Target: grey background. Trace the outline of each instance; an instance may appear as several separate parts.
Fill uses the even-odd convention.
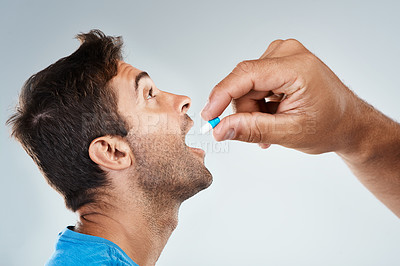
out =
[[[75,221],[75,215],[66,210],[60,196],[48,186],[32,161],[17,143],[8,137],[9,131],[3,124],[14,108],[21,85],[29,76],[75,50],[79,44],[73,38],[75,34],[97,28],[110,35],[124,36],[126,61],[139,68],[148,71],[160,89],[190,96],[193,102],[190,113],[197,124],[187,141],[207,149],[206,165],[214,175],[214,183],[210,188],[184,203],[180,212],[180,221],[159,260],[158,265],[399,265],[400,249],[400,229],[398,219],[363,187],[335,154],[312,156],[277,146],[264,151],[256,145],[232,142],[219,147],[210,136],[200,136],[195,132],[201,123],[198,114],[207,99],[209,91],[242,60],[258,58],[274,39],[297,38],[319,57],[352,89],[361,97],[389,116],[398,120],[400,113],[398,101],[400,97],[399,76],[400,45],[399,28],[399,1],[108,1],[20,1],[2,0],[0,4],[1,111],[0,144],[1,182],[0,265],[42,265],[51,254],[58,232]]]

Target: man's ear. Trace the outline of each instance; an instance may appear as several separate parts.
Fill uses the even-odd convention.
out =
[[[126,140],[121,137],[117,136],[103,136],[93,140],[90,145],[88,150],[91,160],[97,164],[111,170],[122,170],[127,168],[132,165],[134,159],[129,145]]]

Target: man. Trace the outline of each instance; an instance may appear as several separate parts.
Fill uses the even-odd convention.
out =
[[[49,263],[56,264],[88,264],[115,263],[135,265],[131,258],[141,265],[154,264],[176,224],[177,211],[181,202],[211,184],[211,176],[202,164],[203,152],[184,146],[184,134],[191,122],[185,114],[191,103],[186,97],[172,95],[158,90],[146,74],[120,61],[118,40],[96,31],[80,37],[84,42],[77,52],[31,78],[23,89],[19,112],[9,121],[14,124],[14,133],[37,163],[51,184],[64,195],[68,207],[79,213],[80,219],[76,227],[64,231],[59,240],[55,254]],[[342,157],[361,181],[369,189],[396,214],[400,214],[400,125],[376,110],[354,95],[336,76],[331,70],[296,40],[278,41],[272,43],[260,59],[242,62],[212,90],[208,103],[201,114],[207,121],[219,116],[232,101],[236,113],[225,118],[215,127],[214,136],[218,141],[230,139],[258,143],[263,149],[274,143],[312,154],[335,152]],[[278,105],[264,101],[272,93],[284,93],[287,97]]]
[[[64,197],[67,207],[78,214],[79,220],[75,226],[66,228],[60,235],[53,255],[47,263],[51,265],[154,265],[171,234],[177,225],[179,208],[182,202],[209,186],[213,178],[203,164],[204,154],[202,150],[188,147],[185,143],[185,136],[193,123],[186,113],[192,103],[188,97],[176,95],[159,90],[147,74],[122,61],[121,51],[122,39],[103,35],[101,31],[93,30],[88,33],[77,35],[82,44],[73,54],[61,59],[28,79],[22,90],[18,110],[8,121],[12,126],[12,133],[20,142],[38,166],[50,185]]]

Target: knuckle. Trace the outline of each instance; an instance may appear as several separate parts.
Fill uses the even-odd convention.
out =
[[[273,48],[280,45],[282,42],[285,42],[281,39],[276,39],[278,40],[273,40],[275,41],[271,42],[268,48]]]
[[[303,47],[303,45],[297,40],[293,38],[290,38],[284,41],[284,43],[285,45],[295,47]]]
[[[249,127],[248,125],[249,133],[247,137],[248,138],[247,142],[254,142],[255,140],[256,134],[255,130],[252,125],[254,124],[250,122],[250,123]]]
[[[301,54],[301,61],[303,65],[303,69],[309,70],[314,68],[316,64],[318,64],[319,61],[315,59],[317,58],[311,53],[303,53],[305,54]]]
[[[217,85],[215,85],[212,92],[212,96],[214,97],[218,97],[226,93],[226,82],[227,84],[226,80],[224,80],[220,81]],[[210,96],[211,98],[211,95]]]
[[[256,117],[254,123],[257,134],[257,138],[255,142],[260,142],[264,141],[263,138],[263,133],[264,133],[262,129],[262,127],[259,123],[260,120]]]
[[[217,85],[214,86],[214,91],[219,91],[221,89],[222,85],[222,82],[224,81],[220,81]]]
[[[253,65],[252,61],[248,60],[244,61],[243,61],[238,64],[237,65],[233,71],[233,73],[237,72],[242,73],[250,73],[252,71]]]
[[[276,40],[275,40],[271,42],[266,50],[260,58],[261,59],[263,59],[267,57],[277,48],[278,48],[283,41],[284,40],[278,39]]]
[[[258,114],[253,112],[248,114],[247,124],[246,126],[248,129],[248,133],[246,137],[246,142],[257,143],[261,142],[261,131],[257,121],[258,119]]]
[[[241,116],[229,116],[229,118],[228,122],[230,126],[231,127],[235,129],[236,137],[238,140],[242,140],[244,135],[246,134],[244,131],[244,130],[246,127],[242,125],[244,119],[241,118]]]
[[[270,44],[273,45],[274,45],[282,43],[284,41],[281,39],[277,39],[275,40]]]
[[[235,128],[236,132],[236,139],[240,141],[249,142],[251,142],[253,133],[249,122],[250,116],[249,118],[249,113],[248,113],[237,116],[232,116],[232,126]]]
[[[247,142],[251,143],[254,142],[254,136],[255,138],[254,129],[250,127],[248,128],[248,132],[244,137],[244,141]]]

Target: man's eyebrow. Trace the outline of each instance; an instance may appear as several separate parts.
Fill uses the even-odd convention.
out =
[[[143,78],[146,78],[144,77],[150,78],[150,77],[147,72],[142,72],[138,74],[135,79],[135,90],[139,89],[138,88],[139,81]]]

